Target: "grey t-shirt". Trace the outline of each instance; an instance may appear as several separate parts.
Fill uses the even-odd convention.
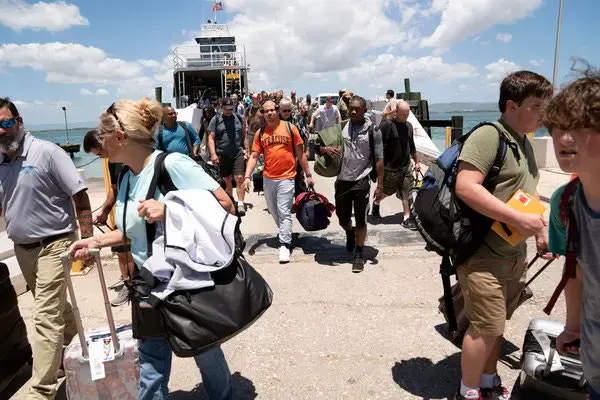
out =
[[[581,184],[575,196],[574,207],[575,218],[580,237],[578,248],[578,263],[583,275],[583,308],[581,318],[581,345],[580,354],[585,376],[595,390],[600,389],[600,253],[600,213],[595,212],[588,206],[584,196],[583,188]],[[557,190],[552,196],[549,226],[549,250],[556,254],[565,255],[567,238],[565,229],[560,219],[560,204],[565,185]]]
[[[87,188],[68,154],[62,149],[53,143],[35,138],[27,133],[16,155],[10,161],[6,160],[4,154],[0,154],[0,200],[5,218],[8,237],[17,244],[29,244],[50,236],[76,231],[77,225],[71,196]]]
[[[242,118],[238,115],[234,113],[230,118],[220,114],[215,115],[211,120],[208,127],[208,132],[215,132],[215,145],[217,154],[223,154],[229,156],[236,156],[242,152],[243,148],[242,138],[243,125]]]
[[[368,176],[373,168],[372,164],[369,137],[369,132],[373,131],[374,149],[374,154],[376,159],[383,158],[383,146],[381,132],[371,121],[368,117],[365,117],[364,123],[355,126],[350,120],[345,126],[342,131],[342,135],[344,140],[344,153],[342,165],[338,180],[345,181],[357,181]]]
[[[336,124],[338,119],[340,116],[340,112],[337,106],[333,105],[329,108],[324,105],[320,106],[317,112],[317,116],[315,118],[315,131],[318,132]]]
[[[581,323],[581,357],[586,378],[597,391],[600,386],[600,239],[600,214],[590,209],[583,195],[582,187],[580,187],[575,204],[575,212],[580,238],[578,261],[583,273],[584,288],[583,293],[583,307]]]

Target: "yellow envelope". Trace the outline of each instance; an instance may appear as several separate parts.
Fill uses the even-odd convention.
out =
[[[528,213],[542,216],[547,208],[532,196],[519,189],[511,198],[507,203],[508,206],[522,213]],[[525,239],[524,235],[510,225],[496,221],[492,226],[492,230],[512,245],[515,246]]]

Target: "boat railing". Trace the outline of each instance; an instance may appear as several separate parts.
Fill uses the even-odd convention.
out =
[[[211,36],[226,36],[230,35],[228,25],[224,24],[214,24],[202,24],[201,29],[200,36],[206,37]]]
[[[175,69],[190,68],[227,68],[231,67],[242,68],[246,68],[245,51],[239,51],[224,52],[220,51],[201,51],[201,46],[178,46],[173,51],[173,60]]]

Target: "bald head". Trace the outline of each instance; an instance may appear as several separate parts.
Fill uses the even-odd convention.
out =
[[[176,123],[177,119],[177,113],[174,108],[169,106],[165,106],[164,108],[163,106],[163,121],[165,125],[165,126],[170,128]]]
[[[410,107],[409,103],[403,100],[396,103],[396,121],[401,122],[406,122],[409,116],[410,112]]]

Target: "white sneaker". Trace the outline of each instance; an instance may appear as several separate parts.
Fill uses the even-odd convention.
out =
[[[286,246],[282,245],[279,250],[279,262],[282,263],[289,263],[290,261],[290,251]]]

